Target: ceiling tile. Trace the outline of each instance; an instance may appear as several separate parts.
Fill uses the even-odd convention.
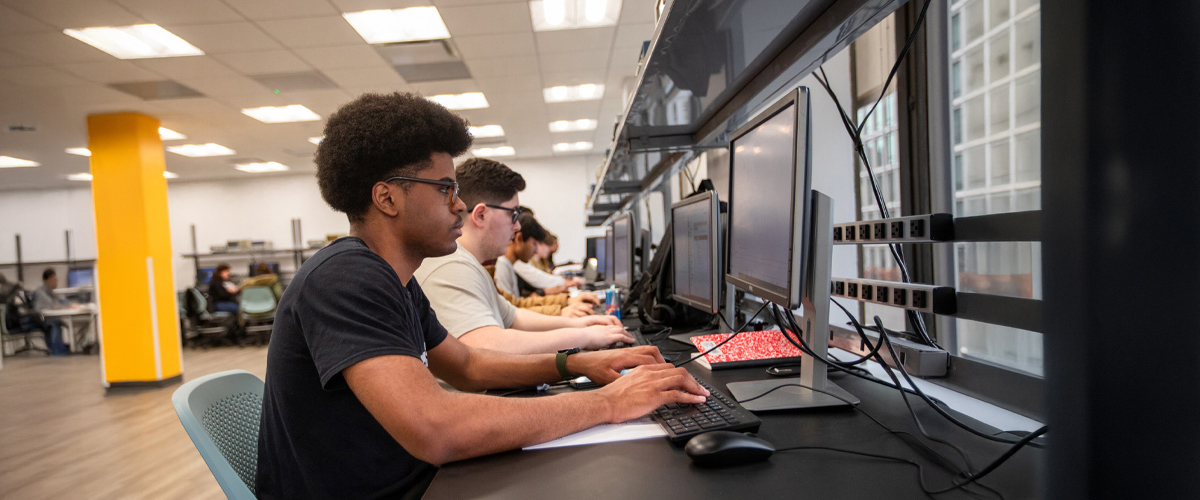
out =
[[[653,24],[655,21],[655,4],[658,2],[647,1],[625,0],[622,6],[621,15],[619,19],[619,24],[643,24],[648,23]]]
[[[474,77],[497,77],[539,74],[540,68],[537,57],[531,56],[508,58],[486,59],[467,61],[467,65]]]
[[[61,30],[44,23],[4,6],[0,6],[0,32],[7,36],[34,33],[60,32]]]
[[[523,92],[532,92],[536,93],[541,92],[542,88],[540,75],[527,75],[525,76],[516,76],[485,78],[476,78],[479,89],[487,95],[506,93]]]
[[[395,92],[412,92],[412,89],[406,85],[365,85],[357,87],[349,87],[343,86],[343,90],[347,92],[352,100],[366,93],[385,94],[389,94]]]
[[[348,45],[365,42],[341,15],[309,18],[281,20],[262,21],[257,24],[269,34],[289,48],[298,48]]]
[[[486,5],[508,3],[514,3],[513,0],[433,0],[433,3],[440,9],[444,7],[452,7],[469,6]]]
[[[256,20],[281,19],[326,16],[339,13],[327,0],[225,0],[225,2],[248,18]]]
[[[465,60],[489,59],[493,58],[535,55],[537,51],[533,34],[529,33],[520,33],[463,37],[452,38],[452,43],[457,47]]]
[[[145,81],[160,80],[162,76],[137,66],[128,61],[120,60],[101,62],[79,63],[61,65],[57,67],[92,82],[105,83]]]
[[[655,27],[654,23],[647,23],[643,24],[622,24],[617,27],[616,36],[613,47],[633,47],[639,50],[644,42],[651,39],[653,35]]]
[[[610,27],[596,28],[540,32],[535,33],[539,52],[544,53],[579,52],[596,50],[598,48],[607,49],[612,46],[615,29]]]
[[[548,87],[564,85],[601,84],[606,82],[606,72],[602,69],[579,70],[566,73],[542,73],[543,84]],[[605,95],[608,95],[609,89],[605,88]]]
[[[340,87],[352,89],[368,87],[403,89],[405,85],[403,79],[391,68],[384,66],[378,67],[339,69],[324,71],[325,75],[336,82]]]
[[[330,90],[318,90],[285,93],[285,97],[293,103],[304,105],[315,112],[324,116],[331,114],[341,106],[349,102],[352,98],[350,93],[341,89],[332,89]]]
[[[452,37],[513,33],[527,33],[532,31],[532,27],[528,3],[523,2],[488,5],[438,8],[440,13]]]
[[[115,0],[120,4],[151,22],[162,25],[204,24],[242,21],[243,17],[238,13],[219,0]]]
[[[546,73],[567,73],[582,72],[593,73],[598,72],[602,74],[607,70],[609,51],[599,51],[540,54],[539,60],[542,71]]]
[[[2,37],[0,41],[0,48],[16,54],[50,64],[60,64],[95,61],[109,61],[114,60],[112,56],[84,43],[65,35],[59,32]]]
[[[472,79],[465,79],[463,80],[458,80],[434,82],[427,82],[412,84],[412,88],[423,95],[428,96],[446,94],[454,94],[480,91],[478,84]],[[489,99],[490,105],[490,96],[484,95]]]
[[[81,1],[77,0],[34,0],[10,3],[9,6],[38,20],[60,29],[105,26],[123,26],[146,23],[145,19],[138,16],[116,4],[106,0]]]
[[[265,33],[253,24],[246,22],[179,26],[165,26],[170,31],[209,54],[243,52],[277,49],[283,48]]]
[[[274,50],[272,51],[221,54],[215,54],[213,57],[240,73],[247,75],[257,75],[287,73],[310,71],[311,67],[288,50]]]
[[[209,56],[192,56],[188,57],[150,59],[136,60],[135,64],[171,79],[205,78],[226,77],[236,76],[235,72]]]
[[[355,12],[367,10],[390,9],[397,9],[418,6],[424,6],[433,5],[433,2],[429,0],[331,0],[337,9],[342,12]]]
[[[15,84],[24,86],[53,87],[89,85],[89,82],[67,72],[47,66],[40,66],[7,71],[2,74],[3,78]]]
[[[44,63],[40,61],[26,57],[21,56],[7,51],[0,50],[0,68],[6,68],[28,66],[33,66],[44,65]]]
[[[386,68],[387,66],[382,57],[371,47],[365,44],[337,47],[329,47],[297,49],[295,53],[318,69],[324,71],[337,69],[358,68]]]
[[[551,116],[581,116],[585,117],[598,115],[600,105],[600,101],[581,101],[577,102],[553,103],[546,104],[546,108]]]
[[[640,48],[628,47],[614,47],[611,52],[611,55],[609,63],[610,67],[632,67],[636,69],[639,60],[640,52]]]
[[[209,78],[205,77],[181,79],[181,83],[211,97],[220,97],[234,95],[254,95],[258,94],[274,96],[270,89],[249,78],[242,76],[224,76],[226,77]]]

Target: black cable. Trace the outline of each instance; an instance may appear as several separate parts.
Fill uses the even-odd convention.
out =
[[[696,356],[691,357],[681,362],[673,363],[675,367],[680,367],[696,360],[719,348],[741,333],[744,329],[750,325],[753,321],[767,306],[769,302],[764,301],[762,305],[755,314],[746,321],[741,328],[739,328],[728,337],[713,347],[703,352]],[[728,321],[718,314],[728,327]]]

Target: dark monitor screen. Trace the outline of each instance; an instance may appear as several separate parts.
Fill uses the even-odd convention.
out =
[[[604,263],[604,275],[607,282],[612,283],[613,261],[614,254],[613,249],[613,231],[611,226],[606,229],[605,245],[606,251]]]
[[[626,287],[632,286],[632,264],[633,260],[631,236],[631,220],[629,214],[625,214],[615,219],[612,226],[613,256],[612,277],[609,281],[619,286]]]
[[[85,268],[74,268],[68,269],[67,278],[67,287],[89,286],[94,284],[94,268],[89,267]]]
[[[197,268],[197,284],[206,284],[210,282],[215,271],[216,267]]]
[[[672,205],[671,217],[673,257],[673,277],[674,299],[707,312],[717,312],[718,306],[720,268],[719,249],[720,236],[719,223],[719,211],[715,194],[711,192],[705,192]]]
[[[596,257],[596,248],[602,238],[603,237],[589,237],[586,239],[585,252],[585,256],[584,263],[588,260]]]
[[[794,308],[799,306],[807,235],[810,179],[809,164],[808,89],[800,88],[762,113],[737,132],[731,141],[730,244],[728,279],[743,289],[768,300]]]
[[[604,274],[607,270],[606,266],[607,262],[608,248],[607,237],[597,237],[595,243],[594,256],[597,262],[597,273]]]

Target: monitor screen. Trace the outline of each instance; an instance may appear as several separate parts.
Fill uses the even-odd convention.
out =
[[[613,245],[612,252],[613,256],[612,277],[609,281],[619,286],[628,287],[632,286],[632,263],[633,259],[631,239],[630,216],[626,214],[614,219],[612,237]]]
[[[611,226],[606,229],[605,245],[606,251],[604,269],[604,275],[607,282],[612,283],[613,261],[614,254],[613,249],[613,232]]]
[[[801,88],[757,117],[736,133],[731,143],[730,236],[728,279],[743,289],[765,299],[792,307],[799,307],[802,270],[804,263],[810,182],[808,140],[808,95],[806,89]]]
[[[207,267],[205,268],[199,268],[197,271],[197,284],[206,284],[210,282],[215,271],[215,267]]]
[[[707,312],[717,312],[719,301],[719,234],[717,200],[714,193],[707,192],[674,204],[671,211],[672,230],[674,299]]]
[[[607,259],[608,249],[607,236],[595,238],[597,240],[595,243],[594,256],[597,261],[597,272],[601,274],[605,273],[607,269]]]
[[[67,287],[89,286],[94,284],[94,269],[90,267],[86,268],[72,268],[68,270],[67,279]]]

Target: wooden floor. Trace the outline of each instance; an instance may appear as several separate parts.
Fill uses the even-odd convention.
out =
[[[0,375],[0,499],[216,499],[225,497],[177,418],[169,399],[178,384],[163,388],[106,390],[100,384],[99,356],[75,355],[64,358],[49,358],[42,354],[25,353],[4,359]],[[241,368],[264,377],[266,364],[266,347],[225,347],[208,350],[184,349],[184,381],[223,370]]]

